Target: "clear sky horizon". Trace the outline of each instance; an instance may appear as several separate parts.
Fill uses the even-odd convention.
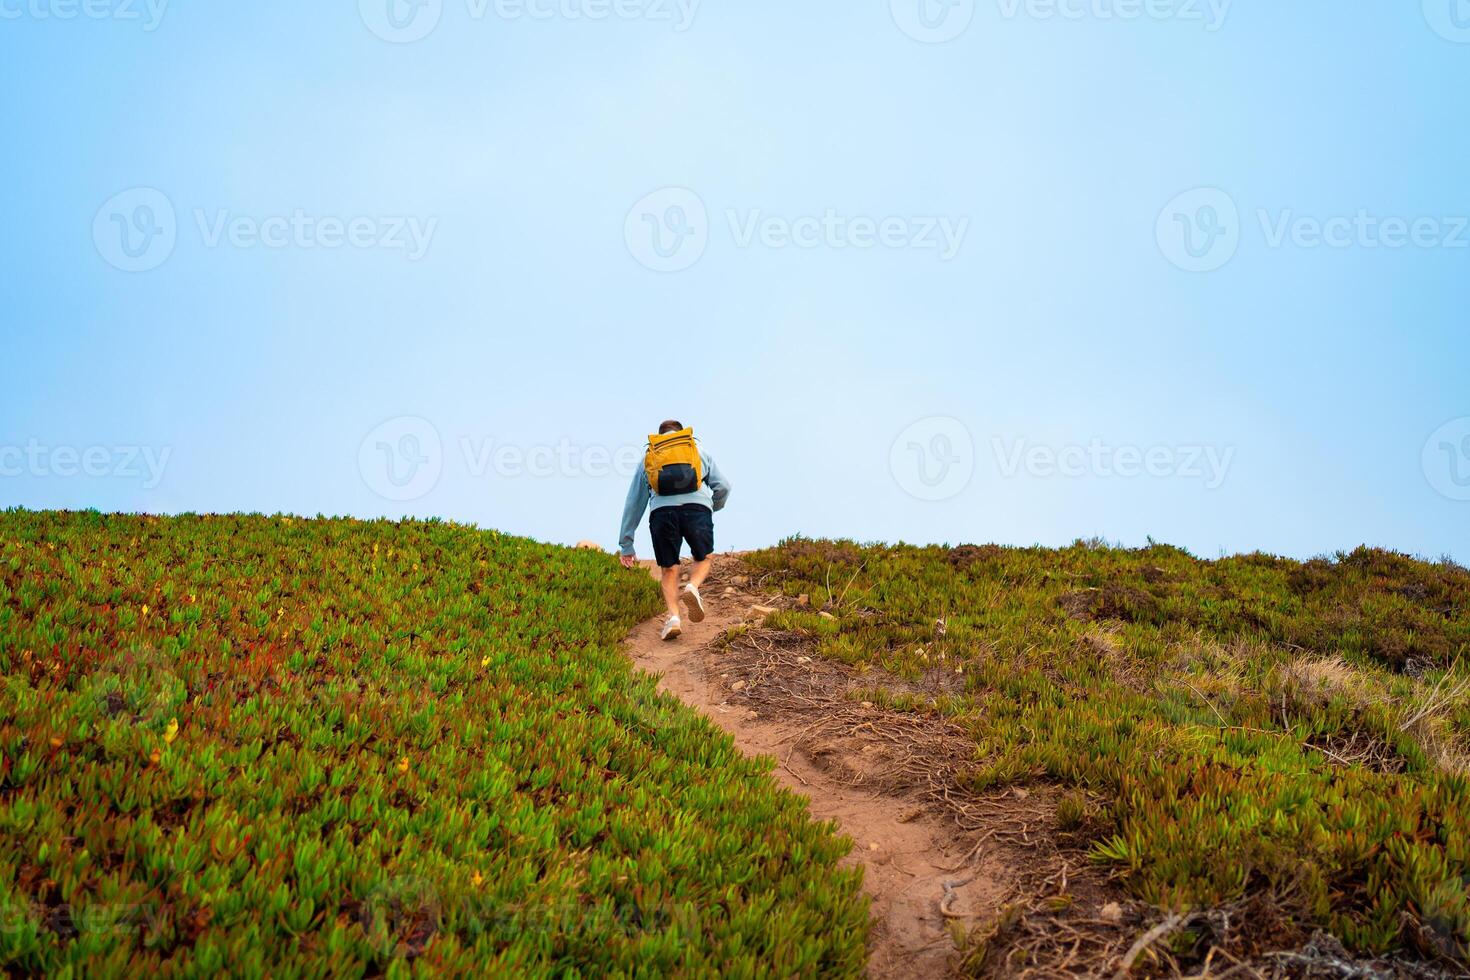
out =
[[[720,549],[761,547],[793,534],[889,541],[1058,545],[1093,535],[1134,547],[1153,537],[1206,557],[1258,549],[1303,558],[1364,544],[1470,560],[1470,262],[1470,0],[1361,5],[1170,0],[744,0],[345,0],[224,6],[145,0],[0,0],[5,235],[0,241],[5,377],[0,389],[0,507],[441,517],[552,541],[615,544],[621,505],[643,438],[668,416],[692,424],[735,488],[716,525]]]

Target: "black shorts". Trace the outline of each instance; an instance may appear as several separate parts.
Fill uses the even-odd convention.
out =
[[[657,508],[650,512],[649,525],[657,565],[661,568],[671,568],[680,564],[681,544],[687,540],[694,561],[702,561],[714,552],[714,532],[712,511],[709,507],[695,503]]]

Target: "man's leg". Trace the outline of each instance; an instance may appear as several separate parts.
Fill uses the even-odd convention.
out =
[[[657,508],[650,511],[649,527],[655,555],[655,560],[660,569],[660,583],[669,618],[679,618],[678,598],[680,551],[682,543],[676,510],[669,508]]]
[[[681,594],[680,599],[688,609],[691,622],[702,622],[706,614],[704,603],[699,591],[712,570],[714,549],[712,515],[709,509],[697,504],[690,504],[681,509],[681,532],[690,546],[693,562],[687,589]]]
[[[672,567],[661,568],[661,586],[669,617],[679,617],[680,613],[678,601],[680,569],[677,564]]]
[[[713,563],[714,543],[713,515],[711,509],[698,505],[690,505],[685,509],[682,531],[689,544],[694,563],[690,577],[690,585],[697,590],[701,587],[711,572]]]
[[[689,584],[697,590],[701,587],[711,572],[713,564],[713,555],[699,561],[694,562],[691,571]]]

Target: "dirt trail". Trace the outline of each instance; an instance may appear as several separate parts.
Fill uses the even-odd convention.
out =
[[[1227,952],[1239,925],[1250,929],[1260,912],[1245,904],[1180,917],[1129,898],[1115,879],[1090,858],[1091,846],[1111,825],[1097,818],[1102,800],[1040,779],[1019,781],[983,794],[973,793],[974,736],[941,711],[885,709],[891,695],[903,695],[911,705],[964,690],[947,669],[907,679],[818,657],[809,634],[765,621],[775,609],[811,608],[807,598],[776,595],[739,555],[723,555],[703,591],[708,617],[697,625],[684,618],[683,636],[673,643],[659,641],[662,615],[633,629],[626,647],[636,665],[660,677],[660,688],[708,716],[747,754],[776,759],[775,778],[788,789],[806,798],[814,818],[833,821],[855,844],[845,863],[862,867],[871,909],[868,974],[873,977],[934,977],[964,971],[1007,980],[1132,977],[1135,967],[1151,976],[1186,975],[1164,943],[1187,925],[1207,955],[1188,969],[1196,977],[1224,975],[1283,976],[1282,954],[1340,975],[1354,963],[1334,940],[1247,963]],[[1365,966],[1361,975],[1449,977],[1432,967],[1384,972]],[[1058,812],[1064,796],[1072,814],[1064,825]],[[865,615],[838,605],[828,615]]]
[[[973,838],[927,810],[852,784],[852,773],[863,769],[865,750],[861,745],[804,740],[806,724],[762,714],[730,700],[741,680],[721,671],[713,644],[728,628],[746,620],[754,597],[729,586],[728,575],[739,559],[718,555],[715,573],[703,591],[708,615],[699,625],[684,619],[683,636],[674,642],[659,641],[663,615],[638,626],[627,638],[628,652],[638,667],[661,676],[660,687],[703,713],[730,734],[746,754],[772,756],[779,762],[774,776],[789,789],[807,798],[815,818],[835,821],[856,843],[847,861],[864,866],[864,886],[872,901],[873,932],[870,947],[869,975],[876,977],[939,976],[952,969],[956,949],[948,920],[970,926],[977,916],[995,911],[1010,888],[1004,869],[991,867],[985,859],[970,864]]]

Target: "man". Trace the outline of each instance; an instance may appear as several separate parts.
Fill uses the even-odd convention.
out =
[[[657,436],[650,437],[644,469],[634,474],[623,512],[620,541],[621,563],[630,569],[635,566],[634,532],[646,508],[650,508],[649,526],[668,616],[660,637],[667,642],[681,635],[681,601],[691,622],[701,622],[706,615],[699,589],[711,572],[714,547],[713,513],[723,509],[731,488],[709,455],[695,443],[693,432],[675,420],[662,422]],[[694,562],[687,587],[679,591],[680,552],[683,542],[688,542]]]

